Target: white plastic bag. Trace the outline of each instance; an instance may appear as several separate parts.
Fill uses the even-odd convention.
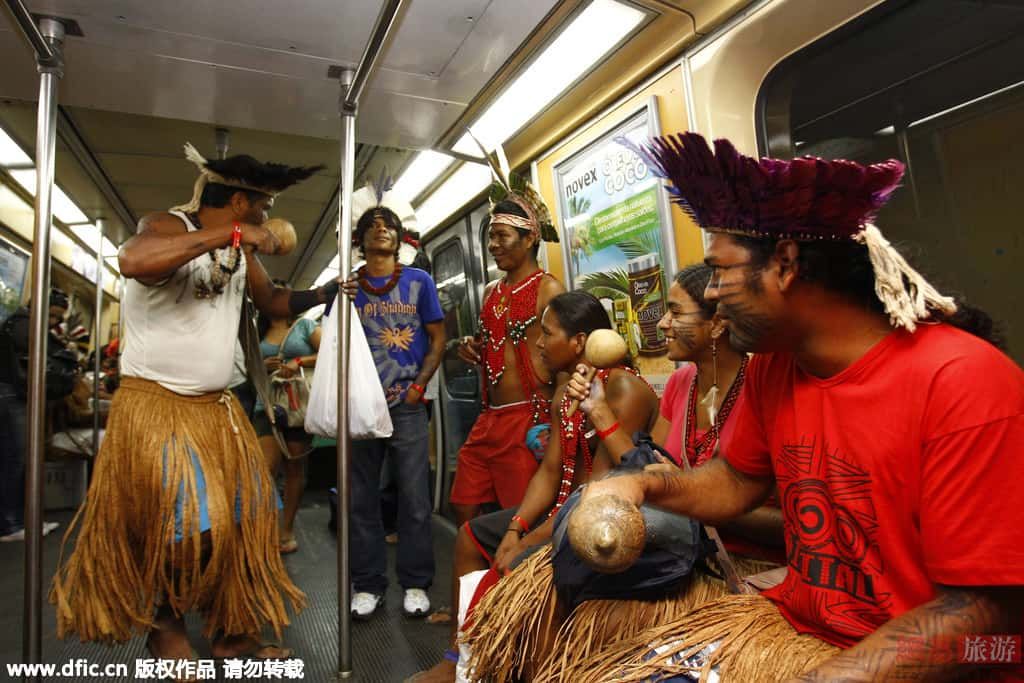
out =
[[[365,334],[354,305],[350,303],[352,318],[350,341],[349,385],[350,399],[350,431],[352,439],[388,438],[393,434],[393,428],[387,403]],[[335,315],[340,301],[336,298],[330,314],[323,317],[321,324],[321,341],[318,354],[316,370],[310,392],[305,424],[305,432],[331,438],[336,437],[337,417],[337,380],[338,376],[337,321]]]

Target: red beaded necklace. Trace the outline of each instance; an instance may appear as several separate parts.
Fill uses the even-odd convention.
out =
[[[388,293],[397,285],[401,275],[403,267],[401,263],[396,263],[395,269],[387,282],[383,285],[379,287],[372,285],[366,272],[366,267],[362,266],[357,272],[359,285],[366,293],[378,296],[382,296]]]
[[[549,516],[554,516],[570,495],[578,461],[577,454],[582,452],[584,471],[589,479],[592,469],[592,455],[588,441],[584,432],[585,417],[582,411],[578,410],[570,417],[566,417],[572,402],[567,392],[563,396],[559,408],[560,440],[562,456],[562,476],[556,502]],[[627,370],[642,380],[643,378],[635,368],[624,366],[617,366],[613,368],[599,369],[595,375],[605,385],[612,371],[616,369]]]
[[[505,372],[504,346],[507,341],[512,344],[525,396],[529,396],[534,408],[533,421],[537,425],[550,412],[547,403],[538,392],[539,379],[534,371],[527,339],[527,329],[537,321],[536,307],[539,290],[545,271],[538,270],[515,285],[508,284],[501,279],[486,298],[479,320],[483,344],[481,355],[485,375],[484,390],[484,406],[488,405],[487,388],[498,383]]]
[[[725,424],[737,400],[745,378],[745,370],[749,359],[745,354],[741,360],[740,367],[716,415],[714,424],[700,437],[696,437],[697,411],[697,391],[698,379],[695,374],[688,395],[687,409],[688,413],[687,424],[687,431],[684,442],[685,456],[695,468],[705,462],[712,456],[720,435],[721,425]]]

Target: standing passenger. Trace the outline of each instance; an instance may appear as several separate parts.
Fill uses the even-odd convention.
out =
[[[496,502],[505,510],[519,505],[539,462],[526,443],[527,432],[534,426],[549,423],[553,380],[542,361],[536,345],[540,334],[540,318],[551,298],[565,290],[560,282],[538,266],[537,254],[542,240],[558,242],[548,211],[540,196],[529,184],[514,178],[508,185],[496,181],[489,196],[500,199],[491,206],[487,248],[504,277],[486,288],[477,337],[463,337],[458,354],[465,362],[483,367],[483,409],[460,451],[451,499],[459,526],[478,515],[482,504]],[[516,192],[509,187],[522,187]]]
[[[56,605],[58,636],[76,633],[85,641],[124,642],[137,633],[148,633],[147,646],[153,657],[182,660],[195,659],[184,627],[184,612],[199,610],[205,618],[204,636],[214,638],[212,653],[219,657],[288,657],[288,650],[260,642],[261,628],[268,623],[278,637],[289,622],[286,601],[299,610],[306,600],[287,576],[278,551],[277,499],[254,432],[237,401],[228,390],[245,286],[260,311],[277,316],[295,315],[333,296],[336,284],[300,292],[274,286],[255,253],[274,254],[280,243],[262,226],[277,194],[323,167],[294,168],[261,162],[244,155],[207,162],[188,144],[185,154],[201,169],[190,204],[142,218],[138,233],[121,247],[118,264],[128,281],[123,302],[125,332],[121,387],[115,395],[88,495],[64,541],[78,533],[74,553],[60,563],[49,599]]]
[[[276,420],[276,427],[288,452],[283,454],[269,417],[261,399],[257,398],[252,420],[271,475],[275,477],[280,466],[284,471],[284,504],[280,521],[280,554],[289,554],[298,551],[298,543],[295,537],[294,524],[304,487],[304,460],[311,447],[311,439],[302,426],[291,427]],[[260,349],[267,372],[275,377],[287,380],[315,366],[320,343],[321,328],[313,319],[305,318],[267,316],[261,313],[257,323],[260,339]],[[275,281],[279,285],[284,286],[285,282]]]
[[[427,592],[434,578],[434,561],[432,548],[429,446],[429,425],[426,408],[425,388],[441,362],[445,348],[443,314],[433,279],[421,269],[402,265],[397,259],[404,228],[394,208],[404,215],[411,215],[411,207],[372,187],[361,190],[360,194],[374,193],[377,205],[363,211],[352,237],[367,262],[345,288],[352,295],[389,405],[393,434],[390,438],[353,441],[351,465],[351,567],[354,593],[351,608],[353,618],[368,619],[382,602],[387,585],[387,554],[381,506],[380,488],[382,463],[388,458],[398,489],[398,515],[397,574],[404,591],[404,612],[410,616],[423,616],[431,609]]]

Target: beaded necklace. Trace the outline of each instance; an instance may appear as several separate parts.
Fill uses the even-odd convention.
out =
[[[565,502],[571,493],[572,484],[578,462],[577,455],[582,452],[585,475],[589,478],[592,470],[592,453],[584,431],[585,415],[579,409],[570,417],[566,417],[572,401],[567,392],[563,394],[559,409],[560,439],[562,458],[562,475],[556,502],[549,516],[554,516]],[[646,382],[636,369],[621,365],[616,367],[597,370],[596,375],[604,386],[613,370],[618,369],[627,371]]]
[[[400,262],[396,262],[395,268],[389,280],[383,285],[379,287],[372,285],[366,272],[366,265],[362,266],[357,272],[359,285],[366,293],[378,296],[382,296],[388,293],[398,284],[402,271],[403,267]]]
[[[538,293],[545,271],[539,270],[514,285],[508,285],[503,279],[493,288],[485,301],[479,320],[483,344],[481,355],[485,377],[483,395],[484,407],[489,406],[487,387],[498,384],[505,371],[504,348],[506,341],[512,344],[525,396],[529,396],[533,407],[533,424],[539,424],[549,413],[550,408],[547,401],[539,394],[538,385],[542,383],[534,370],[527,341],[527,328],[538,320],[536,312]]]
[[[684,442],[685,455],[693,467],[697,467],[707,461],[713,454],[720,435],[721,425],[724,425],[739,396],[745,377],[745,372],[748,362],[748,358],[745,354],[741,360],[739,369],[718,411],[713,424],[701,437],[697,438],[696,434],[697,414],[697,393],[698,379],[695,374],[688,393],[687,406],[688,413],[687,426]]]
[[[212,262],[209,271],[209,285],[201,279],[195,284],[195,298],[200,299],[209,299],[220,295],[230,282],[233,275],[239,270],[242,260],[240,242],[235,236],[230,249],[213,249],[208,252]],[[199,231],[203,229],[197,213],[186,214],[188,218]],[[240,234],[236,223],[236,235]]]

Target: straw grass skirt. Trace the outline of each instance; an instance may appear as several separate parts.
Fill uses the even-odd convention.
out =
[[[64,538],[65,547],[78,531],[74,550],[65,562],[63,549],[49,599],[56,605],[58,637],[77,633],[83,641],[123,642],[152,628],[156,607],[164,602],[178,614],[198,609],[205,618],[204,636],[258,633],[268,624],[279,638],[283,627],[289,624],[286,601],[297,611],[305,605],[305,597],[288,577],[279,555],[276,492],[251,425],[231,392],[216,392],[196,397],[183,397],[146,380],[125,377],[113,400],[106,433],[97,459],[85,504],[79,509]],[[201,538],[195,457],[203,473],[210,526],[208,542]],[[180,542],[176,542],[175,518],[179,525]]]
[[[539,683],[587,680],[579,677],[581,671],[587,669],[592,658],[607,647],[616,645],[636,636],[650,628],[675,621],[692,610],[711,601],[730,594],[727,583],[698,570],[693,575],[691,582],[676,592],[655,600],[589,600],[577,606],[561,626],[546,658],[540,665],[532,681]],[[733,556],[733,562],[739,576],[747,576],[778,567],[776,563],[748,558]]]
[[[700,681],[706,681],[711,667],[716,666],[722,683],[749,683],[782,681],[809,671],[841,650],[809,634],[798,634],[770,600],[760,595],[729,595],[695,608],[672,621],[647,630],[625,641],[613,644],[590,658],[570,679],[595,683],[660,680],[669,675],[700,671]],[[688,665],[682,661],[696,655],[698,660],[696,668],[692,660]]]
[[[549,547],[534,555],[504,578],[485,595],[474,609],[472,623],[463,634],[462,642],[469,645],[472,655],[469,665],[474,680],[498,683],[525,680],[547,683],[562,681],[590,681],[578,674],[588,668],[591,659],[611,644],[619,644],[653,627],[673,621],[698,606],[729,593],[726,583],[697,571],[692,581],[678,592],[656,600],[590,600],[581,604],[566,618],[557,602],[551,567],[551,552]],[[734,557],[738,573],[744,576],[777,567],[774,563]]]

